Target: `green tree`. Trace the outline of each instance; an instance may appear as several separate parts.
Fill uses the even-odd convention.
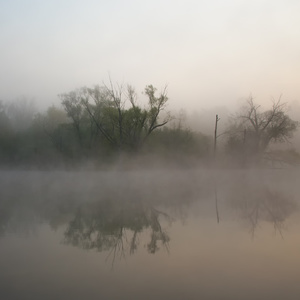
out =
[[[15,146],[14,148],[15,140],[15,134],[14,132],[10,121],[5,110],[5,106],[3,102],[1,100],[0,103],[0,158],[2,162],[4,161],[11,160],[12,157],[15,151]]]
[[[65,160],[71,160],[74,156],[74,152],[76,149],[74,145],[75,138],[72,130],[72,125],[67,118],[65,111],[54,106],[50,106],[45,113],[41,113],[36,115],[31,131],[34,138],[34,150],[36,153],[36,155],[43,164],[48,162],[52,165],[61,163]]]
[[[75,91],[73,91],[67,94],[63,94],[59,95],[62,100],[62,104],[65,111],[66,111],[67,115],[72,121],[76,134],[81,145],[82,141],[82,122],[84,111],[84,109],[81,102],[81,95]]]
[[[119,85],[115,86],[110,81],[110,86],[96,86],[92,88],[84,88],[65,94],[60,95],[63,106],[67,114],[71,119],[78,136],[82,141],[82,129],[89,119],[90,127],[89,137],[93,138],[97,134],[103,146],[107,145],[111,148],[117,150],[138,150],[144,143],[154,130],[165,125],[169,122],[170,118],[168,112],[161,121],[162,110],[164,112],[168,100],[166,88],[156,97],[156,90],[151,84],[145,88],[145,94],[148,99],[148,108],[143,108],[137,104],[137,95],[133,87],[129,85],[125,88]]]

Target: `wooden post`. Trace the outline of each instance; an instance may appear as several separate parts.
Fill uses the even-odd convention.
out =
[[[217,141],[218,136],[217,135],[217,129],[218,121],[221,119],[217,116],[219,115],[216,115],[215,125],[214,138],[214,160],[216,157]]]

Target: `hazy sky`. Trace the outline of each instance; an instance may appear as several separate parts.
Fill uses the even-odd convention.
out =
[[[147,84],[152,84],[160,89],[168,84],[170,106],[174,108],[202,109],[219,105],[232,105],[252,93],[258,102],[268,102],[272,96],[276,98],[282,93],[285,100],[292,101],[300,99],[300,0],[213,0],[207,1],[195,0],[154,0],[150,1],[132,0],[96,0],[72,1],[42,0],[0,0],[0,37],[1,41],[0,70],[0,100],[10,100],[22,95],[35,98],[36,102],[48,105],[59,102],[57,95],[82,86],[92,86],[108,80],[108,73],[115,82],[132,84],[140,94]]]

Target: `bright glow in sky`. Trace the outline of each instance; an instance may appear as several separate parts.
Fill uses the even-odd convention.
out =
[[[159,89],[168,84],[170,106],[174,108],[201,109],[215,106],[236,104],[239,99],[248,97],[250,93],[260,102],[268,103],[272,96],[277,99],[281,93],[286,101],[300,100],[300,1],[296,0],[194,0],[154,0],[150,1],[132,0],[95,0],[73,1],[43,0],[0,0],[0,38],[1,42],[0,69],[0,99],[5,101],[24,95],[46,106],[59,102],[57,95],[84,86],[92,86],[108,80],[108,73],[115,82],[132,84],[140,94],[147,84],[152,84]]]

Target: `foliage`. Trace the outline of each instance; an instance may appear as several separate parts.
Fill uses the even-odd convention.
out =
[[[2,161],[6,161],[7,159],[11,159],[14,151],[14,147],[15,135],[9,119],[5,110],[4,104],[0,101],[0,158]]]
[[[176,163],[180,165],[186,165],[198,161],[198,163],[202,160],[208,160],[210,155],[212,144],[212,139],[208,136],[202,134],[198,132],[191,131],[190,129],[177,127],[165,127],[157,131],[153,134],[152,139],[147,142],[143,150],[147,153],[155,154],[162,157],[165,162]]]
[[[51,106],[45,112],[36,114],[33,104],[25,99],[17,100],[9,104],[0,102],[0,163],[9,166],[13,165],[46,168],[53,166],[68,165],[76,166],[83,162],[94,162],[98,165],[103,165],[125,153],[133,157],[139,152],[152,151],[159,155],[163,152],[189,152],[188,148],[193,146],[194,135],[187,130],[178,129],[174,130],[168,129],[162,130],[172,118],[166,110],[168,100],[166,87],[160,93],[151,85],[146,86],[144,93],[148,102],[144,107],[137,102],[138,97],[133,87],[129,85],[125,87],[110,83],[110,86],[95,86],[90,88],[86,87],[59,95],[62,104],[62,108]]]
[[[144,92],[147,101],[144,105],[138,104],[138,96],[133,87],[129,85],[125,87],[110,83],[110,86],[103,85],[89,88],[85,87],[60,95],[62,107],[51,106],[45,112],[36,114],[33,103],[25,99],[17,100],[9,104],[0,101],[0,167],[19,166],[28,168],[72,167],[79,167],[83,163],[94,168],[105,167],[114,162],[121,164],[123,168],[130,167],[132,163],[138,163],[140,167],[167,166],[191,167],[202,165],[212,159],[213,145],[213,138],[197,131],[193,131],[184,126],[184,112],[176,118],[167,111],[168,98],[166,87],[159,94],[156,88],[151,85],[146,86]],[[270,110],[264,111],[250,98],[243,109],[235,116],[225,134],[220,134],[226,138],[226,151],[237,161],[243,164],[253,161],[264,160],[273,161],[277,164],[287,159],[291,164],[299,164],[299,157],[290,152],[276,153],[269,148],[271,144],[289,140],[298,127],[298,123],[290,118],[286,111],[286,104],[282,104],[280,100],[274,101]]]
[[[109,145],[112,150],[138,150],[141,146],[154,130],[167,124],[171,117],[167,114],[160,122],[160,114],[166,107],[168,99],[166,89],[158,96],[155,95],[156,90],[151,84],[145,88],[145,94],[148,98],[148,108],[142,108],[136,102],[137,96],[135,91],[131,86],[127,86],[126,92],[122,86],[114,87],[112,83],[110,87],[105,86],[96,86],[92,88],[84,88],[65,94],[60,95],[63,106],[68,116],[72,121],[75,130],[82,147],[86,147],[88,145],[83,143],[82,138],[83,133],[85,130],[85,136],[89,135],[90,141],[98,137],[104,145]]]

